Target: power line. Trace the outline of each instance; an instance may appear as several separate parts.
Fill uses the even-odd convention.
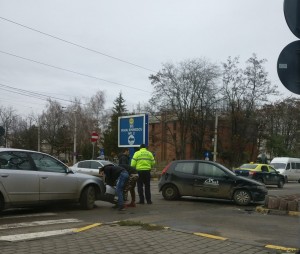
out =
[[[73,103],[73,101],[63,99],[51,96],[43,95],[43,94],[31,91],[17,88],[12,87],[12,86],[5,85],[1,83],[0,84],[0,89],[6,91],[11,92],[15,94],[18,94],[26,96],[35,98],[46,101],[50,98],[62,101],[67,102]]]
[[[0,20],[1,19],[6,21],[17,25],[33,31],[44,35],[61,41],[72,45],[89,51],[96,53],[109,58],[125,63],[148,71],[153,72],[155,73],[156,71],[150,69],[137,64],[132,63],[128,61],[109,55],[87,47],[74,43],[58,37],[41,31],[27,26],[16,22],[5,18],[0,16]]]
[[[20,59],[32,62],[49,67],[56,69],[57,69],[75,74],[91,78],[103,81],[109,83],[117,85],[126,87],[137,90],[142,91],[147,93],[151,93],[150,91],[142,90],[144,89],[137,88],[119,83],[107,80],[93,76],[86,74],[70,70],[52,65],[41,62],[27,58],[23,57],[13,54],[6,52],[0,50],[0,53],[15,57]]]

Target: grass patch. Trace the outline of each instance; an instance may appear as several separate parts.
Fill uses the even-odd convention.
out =
[[[139,221],[121,221],[117,223],[121,226],[140,226],[142,229],[151,231],[152,230],[163,230],[166,228],[163,226],[153,224],[143,223]]]

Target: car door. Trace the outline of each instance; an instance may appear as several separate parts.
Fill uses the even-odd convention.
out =
[[[170,181],[176,185],[178,189],[181,196],[192,196],[193,194],[194,182],[195,178],[194,177],[195,167],[196,163],[193,161],[179,161],[172,166],[172,173],[170,178],[171,180]]]
[[[269,171],[266,175],[267,181],[266,179],[265,184],[278,184],[280,176],[279,175],[277,171],[272,166],[268,166],[268,171]]]
[[[38,153],[32,153],[31,156],[36,166],[38,173],[39,178],[40,194],[40,201],[61,200],[69,200],[78,198],[78,183],[77,179],[73,173],[67,173],[67,168],[64,164],[52,157],[44,154]]]
[[[231,189],[233,184],[233,180],[219,167],[215,165],[208,162],[199,162],[197,167],[194,185],[194,192],[195,196],[205,197],[212,198],[228,198]]]
[[[18,203],[27,204],[38,203],[39,199],[39,180],[37,172],[35,169],[26,152],[16,151],[5,151],[0,153],[0,184],[4,190],[8,198],[10,203]]]

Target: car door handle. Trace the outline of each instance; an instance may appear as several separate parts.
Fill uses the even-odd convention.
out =
[[[9,176],[8,174],[2,174],[1,177],[5,177],[5,178]]]
[[[44,179],[48,179],[48,177],[46,176],[44,176],[40,178]]]

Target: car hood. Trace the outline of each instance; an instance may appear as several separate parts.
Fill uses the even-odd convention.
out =
[[[252,179],[247,177],[240,176],[236,176],[236,180],[238,180],[245,183],[246,182],[250,184],[250,185],[265,186],[265,184]]]

